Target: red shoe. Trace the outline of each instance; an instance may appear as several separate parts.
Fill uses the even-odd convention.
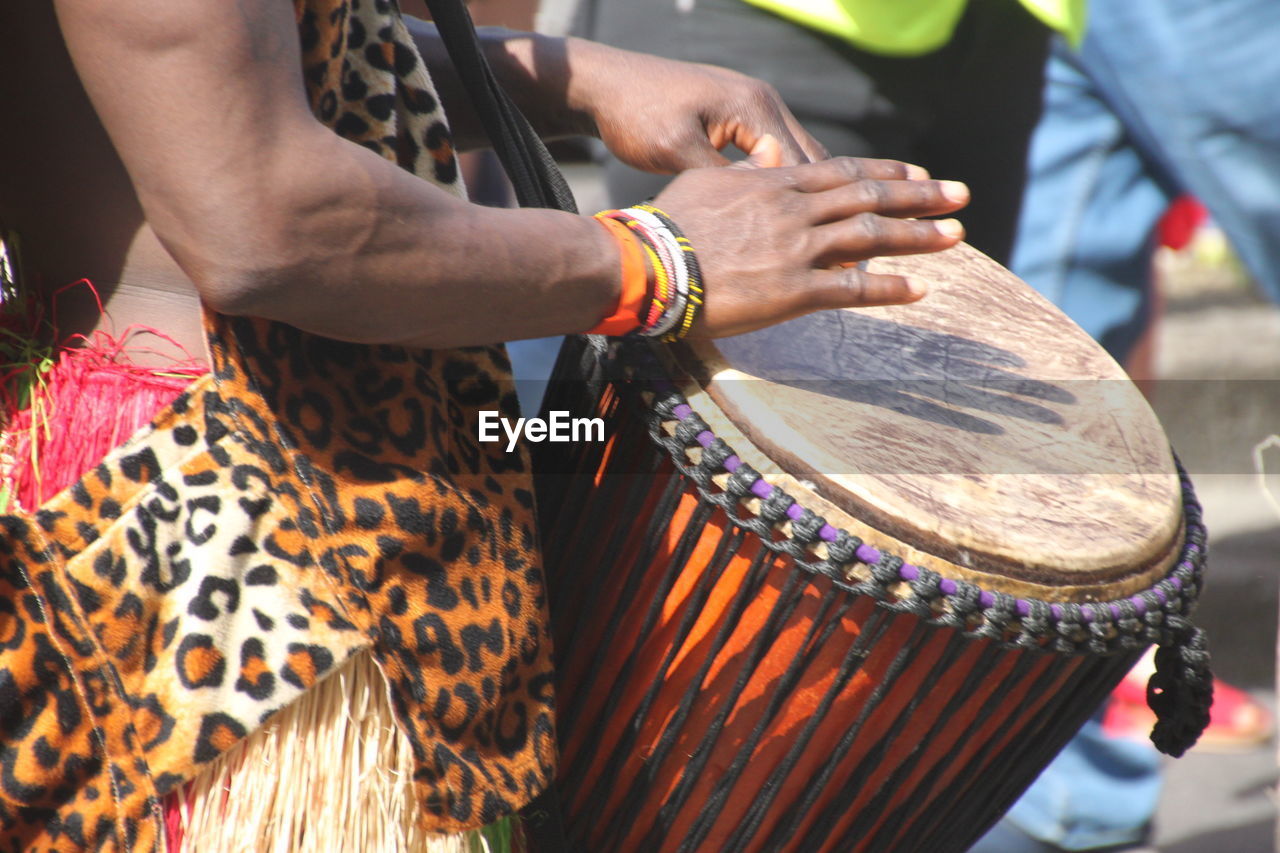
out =
[[[1274,733],[1274,722],[1271,712],[1246,692],[1214,678],[1214,695],[1209,724],[1197,742],[1195,749],[1206,752],[1231,752],[1246,751],[1268,742]],[[1102,726],[1104,733],[1111,737],[1147,739],[1154,724],[1155,716],[1146,703],[1146,683],[1151,670],[1139,663],[1112,692],[1105,708]]]

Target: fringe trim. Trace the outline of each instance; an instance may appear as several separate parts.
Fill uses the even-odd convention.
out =
[[[169,809],[168,846],[170,853],[329,853],[336,851],[366,851],[370,853],[504,853],[494,844],[480,831],[452,834],[429,834],[420,827],[412,780],[413,764],[410,743],[395,723],[388,696],[388,685],[368,650],[362,651],[217,760],[185,788],[176,827],[174,810]]]

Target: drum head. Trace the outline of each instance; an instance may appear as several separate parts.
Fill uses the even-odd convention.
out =
[[[822,312],[748,335],[678,346],[674,351],[693,407],[748,461],[802,504],[870,542],[949,576],[1015,594],[1076,601],[1118,597],[1148,586],[1167,573],[1181,539],[1181,492],[1167,441],[1149,405],[1115,362],[1056,308],[1009,272],[966,245],[939,254],[874,260],[869,268],[927,280],[928,297],[912,305]]]

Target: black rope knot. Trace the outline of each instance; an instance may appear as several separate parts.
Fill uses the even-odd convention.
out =
[[[957,584],[956,592],[948,598],[948,610],[938,622],[963,631],[970,629],[970,619],[978,616],[981,610],[980,591],[978,587],[967,583]]]
[[[664,421],[675,420],[674,409],[680,403],[680,399],[677,395],[668,393],[660,395],[651,403],[652,411],[656,414],[659,419]]]
[[[749,464],[743,463],[728,477],[725,491],[737,501],[745,499],[751,492],[751,486],[760,478],[758,473]]]
[[[725,441],[717,437],[708,447],[703,450],[699,468],[706,472],[708,479],[712,472],[720,467],[726,459],[733,455],[733,451]]]
[[[791,506],[795,504],[794,500],[781,489],[775,487],[768,497],[761,501],[759,517],[771,527],[775,527],[783,523]]]
[[[1150,737],[1159,751],[1177,758],[1193,745],[1208,724],[1213,691],[1206,640],[1203,630],[1182,625],[1177,643],[1158,647],[1155,656],[1155,670],[1147,685],[1147,703],[1158,717]]]
[[[825,520],[810,510],[806,508],[798,519],[793,520],[792,527],[795,539],[802,545],[807,545],[817,540],[821,529],[826,525]]]
[[[860,538],[850,535],[845,530],[840,530],[835,541],[828,544],[828,554],[831,561],[842,569],[854,561],[857,548],[863,544]]]
[[[700,416],[695,413],[677,423],[673,436],[686,448],[697,446],[696,436],[709,428]]]

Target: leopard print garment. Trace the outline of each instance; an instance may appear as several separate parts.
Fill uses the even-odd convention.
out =
[[[32,515],[0,516],[0,850],[155,850],[162,844],[159,801],[353,655],[370,648],[391,686],[392,705],[414,751],[416,788],[427,830],[453,831],[480,826],[516,809],[540,791],[554,770],[551,668],[545,594],[535,539],[528,456],[476,441],[479,409],[518,410],[502,347],[424,352],[336,343],[274,322],[208,315],[212,370],[140,433]],[[390,0],[300,0],[296,8],[310,99],[317,117],[336,131],[442,186],[459,189],[449,133],[421,61]]]

